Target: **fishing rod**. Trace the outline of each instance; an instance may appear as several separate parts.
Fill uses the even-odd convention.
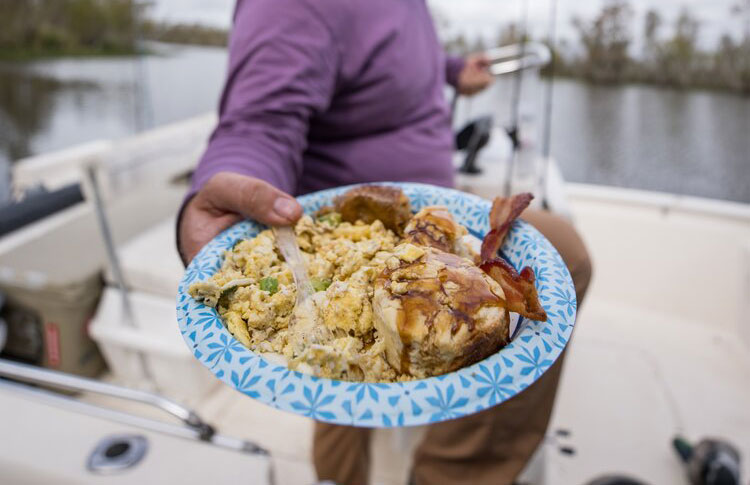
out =
[[[545,87],[545,99],[542,142],[543,166],[540,172],[538,182],[541,193],[541,204],[544,209],[549,209],[547,189],[547,178],[550,165],[551,139],[551,126],[554,90],[554,82],[557,53],[556,50],[557,40],[556,36],[557,14],[557,0],[550,0],[551,4],[550,11],[550,22],[548,28],[549,44],[552,55],[550,60],[548,78]]]
[[[523,71],[522,65],[516,72],[514,79],[513,94],[511,105],[511,122],[506,131],[512,143],[513,150],[510,161],[507,168],[504,186],[504,197],[510,197],[512,188],[512,179],[520,145],[519,127],[520,121],[520,106],[522,89]],[[519,59],[524,59],[525,55],[527,32],[528,8],[528,0],[521,0],[521,9],[520,40],[520,50]]]
[[[136,57],[133,67],[134,87],[134,129],[137,133],[153,126],[153,114],[150,101],[150,97],[147,68],[145,58],[146,53],[140,22],[141,17],[146,8],[150,7],[154,3],[149,1],[132,1],[131,8],[132,34]]]

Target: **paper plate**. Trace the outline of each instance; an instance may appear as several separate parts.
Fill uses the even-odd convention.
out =
[[[576,314],[576,298],[571,277],[559,254],[537,230],[523,221],[516,221],[500,252],[515,267],[532,266],[540,299],[548,315],[547,323],[522,319],[509,345],[481,362],[446,375],[404,383],[354,383],[310,376],[270,362],[245,347],[229,333],[215,310],[192,299],[186,291],[192,282],[209,278],[220,268],[224,252],[240,239],[253,237],[265,227],[250,221],[243,221],[229,228],[204,247],[188,267],[179,287],[177,299],[177,317],[183,338],[197,359],[225,383],[246,395],[276,408],[331,423],[368,427],[392,427],[428,424],[468,415],[494,406],[512,397],[538,379],[556,360],[570,338]],[[481,239],[489,228],[488,217],[491,205],[489,201],[459,191],[421,184],[398,183],[409,198],[413,209],[436,204],[444,205],[472,234]],[[315,211],[352,186],[313,193],[297,198],[308,214]]]

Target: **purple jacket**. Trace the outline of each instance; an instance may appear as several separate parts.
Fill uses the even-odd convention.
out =
[[[451,155],[453,145],[448,106],[442,89],[446,81],[454,85],[463,63],[460,59],[445,59],[424,0],[238,0],[229,47],[229,70],[220,103],[220,119],[194,175],[189,196],[195,193],[217,172],[230,171],[260,178],[293,195],[346,184],[392,180],[413,181],[449,186],[454,182]]]

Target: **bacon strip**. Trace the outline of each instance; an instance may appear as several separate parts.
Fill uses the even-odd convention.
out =
[[[533,198],[532,193],[521,193],[509,198],[496,197],[493,202],[489,218],[491,229],[483,239],[481,250],[481,261],[488,261],[495,257],[510,229],[513,222],[530,203]]]
[[[523,268],[520,274],[505,260],[498,257],[482,263],[480,268],[491,277],[500,284],[505,294],[507,309],[527,318],[539,321],[547,321],[547,315],[541,304],[534,284],[535,278],[533,270],[528,266]]]

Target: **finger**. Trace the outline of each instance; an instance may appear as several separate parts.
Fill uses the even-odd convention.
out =
[[[205,186],[206,195],[214,206],[218,209],[233,212],[267,225],[288,225],[294,223],[303,213],[301,205],[292,197],[262,180],[235,174],[217,174]]]
[[[185,217],[180,229],[180,255],[183,259],[183,262],[186,266],[204,246],[225,229],[229,227],[240,220],[241,216],[234,214],[227,214],[223,216],[216,217],[203,213],[199,213],[191,217]]]
[[[189,200],[182,210],[178,223],[178,248],[181,259],[186,266],[193,259],[200,249],[222,231],[242,218],[239,214],[227,212],[218,213],[208,207],[198,194]]]
[[[489,58],[486,54],[482,53],[480,53],[477,58],[476,65],[479,67],[483,69],[487,69],[491,64],[491,62]]]

